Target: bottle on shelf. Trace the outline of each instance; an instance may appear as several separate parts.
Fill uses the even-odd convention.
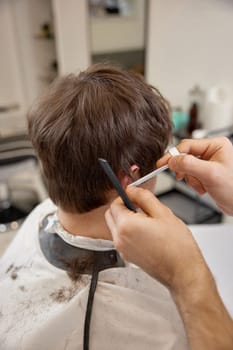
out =
[[[193,87],[189,92],[189,108],[188,112],[189,116],[189,122],[187,128],[187,132],[190,137],[192,136],[192,132],[197,129],[198,129],[202,126],[203,112],[203,108],[205,97],[204,89],[203,91],[200,86],[196,84]]]
[[[187,129],[189,136],[191,136],[193,131],[197,129],[198,129],[199,125],[198,124],[198,104],[195,102],[193,102],[189,110],[189,121]]]

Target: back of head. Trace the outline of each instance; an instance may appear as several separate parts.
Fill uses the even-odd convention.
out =
[[[128,174],[131,165],[135,164],[139,167],[141,177],[154,169],[156,160],[160,158],[169,142],[171,127],[168,104],[158,91],[145,83],[141,76],[110,65],[98,64],[77,75],[72,74],[57,80],[51,87],[48,93],[35,103],[28,115],[30,137],[41,161],[48,185],[49,194],[54,202],[68,212],[84,213],[107,203],[107,195],[112,186],[103,171],[98,162],[99,157],[107,159],[117,175],[121,172]]]

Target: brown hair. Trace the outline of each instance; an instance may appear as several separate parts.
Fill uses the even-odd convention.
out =
[[[103,64],[97,64],[77,75],[71,74],[56,81],[51,87],[48,93],[39,99],[32,108],[28,116],[30,137],[41,161],[48,184],[48,189],[51,199],[66,211],[84,213],[107,203],[107,192],[113,188],[98,162],[99,157],[107,159],[117,175],[120,170],[128,174],[131,165],[135,164],[139,166],[141,176],[153,170],[156,162],[162,155],[168,143],[171,132],[171,123],[168,104],[158,91],[146,83],[140,75],[126,71],[114,66]]]

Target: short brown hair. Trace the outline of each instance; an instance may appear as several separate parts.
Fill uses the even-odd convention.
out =
[[[96,64],[77,75],[71,74],[56,81],[51,87],[48,93],[37,101],[30,111],[28,116],[30,137],[41,161],[48,184],[48,190],[51,198],[55,203],[68,212],[86,212],[107,203],[107,192],[113,188],[98,162],[99,157],[107,159],[117,175],[120,170],[128,174],[131,165],[136,164],[140,169],[141,176],[153,170],[156,162],[162,155],[169,141],[171,130],[171,124],[168,103],[161,95],[158,90],[147,84],[140,75],[126,71],[114,66],[103,64]]]

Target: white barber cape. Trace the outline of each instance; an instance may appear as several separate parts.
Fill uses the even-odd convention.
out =
[[[56,217],[56,208],[49,198],[36,208],[25,221],[14,240],[0,261],[0,350],[83,350],[83,332],[90,277],[84,274],[79,282],[72,281],[65,271],[59,269],[49,263],[45,258],[40,248],[38,237],[39,226],[44,217],[51,213]],[[187,341],[181,319],[168,290],[134,265],[128,265],[124,268],[114,268],[100,272],[99,279],[95,295],[90,330],[90,350],[140,350],[144,349],[179,350],[188,349]],[[111,241],[98,240],[71,235],[62,228],[55,218],[50,225],[56,225],[56,231],[61,238],[72,245],[84,248],[101,250],[112,249],[113,245]]]

